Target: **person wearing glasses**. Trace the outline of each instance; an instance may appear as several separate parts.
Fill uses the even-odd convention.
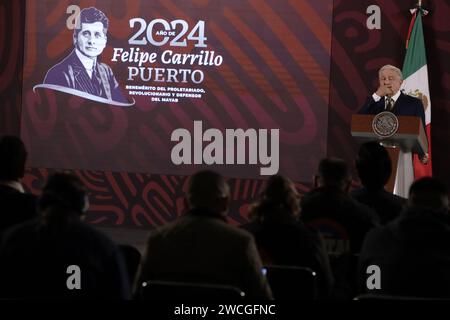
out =
[[[61,87],[73,89],[69,92],[66,90],[60,90],[70,93],[90,99],[94,96],[114,101],[126,103],[127,101],[122,92],[111,68],[107,65],[99,61],[99,57],[106,46],[107,40],[108,19],[103,12],[93,7],[82,9],[77,19],[77,21],[73,36],[74,50],[60,62],[48,70],[44,80],[44,84],[49,85],[57,85],[53,88],[57,90]],[[100,99],[103,103],[106,100]]]

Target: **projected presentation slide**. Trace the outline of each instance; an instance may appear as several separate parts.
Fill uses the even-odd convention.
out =
[[[239,0],[217,1],[200,0],[120,1],[107,0],[87,1],[42,1],[27,1],[21,132],[29,151],[30,166],[35,167],[188,175],[200,169],[213,168],[228,177],[257,178],[278,173],[286,174],[296,181],[309,181],[317,163],[326,151],[331,35],[332,1],[266,0]]]

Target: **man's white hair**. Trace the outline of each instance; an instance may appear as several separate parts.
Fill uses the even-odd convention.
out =
[[[397,73],[401,81],[402,79],[403,81],[403,76],[402,71],[398,68],[392,65],[388,64],[389,65],[384,65],[384,66],[380,68],[379,72],[379,76],[380,75],[382,71],[387,70],[391,70]]]

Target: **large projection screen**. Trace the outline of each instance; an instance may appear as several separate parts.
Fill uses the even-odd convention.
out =
[[[183,0],[137,1],[67,1],[44,0],[27,2],[21,133],[29,151],[30,167],[120,171],[188,175],[200,169],[214,169],[228,177],[257,178],[276,173],[286,174],[296,181],[309,181],[317,163],[326,153],[331,37],[332,1],[268,0],[187,1]],[[92,19],[98,16],[98,9],[108,18],[108,28]],[[85,22],[78,18],[81,11],[93,15]]]

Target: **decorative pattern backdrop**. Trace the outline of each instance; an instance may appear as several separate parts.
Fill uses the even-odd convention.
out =
[[[350,136],[349,129],[351,115],[358,110],[366,96],[376,88],[377,69],[386,62],[402,66],[404,55],[404,44],[410,16],[408,10],[416,1],[366,0],[359,1],[347,0],[335,0],[333,7],[330,94],[327,124],[320,123],[328,128],[327,140],[313,142],[326,148],[328,155],[341,157],[352,163],[357,145]],[[182,213],[185,207],[184,194],[187,176],[177,175],[155,175],[108,171],[73,170],[83,179],[90,191],[91,206],[87,220],[94,224],[110,226],[135,226],[151,228],[172,220]],[[450,185],[450,171],[447,167],[450,162],[449,142],[450,132],[450,38],[449,1],[423,1],[430,8],[431,14],[423,19],[429,71],[431,96],[433,100],[432,121],[433,161],[434,174]],[[0,1],[0,133],[20,133],[21,80],[22,68],[25,1]],[[247,179],[229,179],[233,197],[230,223],[237,224],[247,221],[247,204],[254,199],[263,187],[263,180]],[[314,10],[314,5],[307,5],[302,1],[276,1],[292,8],[292,14],[301,16],[303,22],[321,39],[320,33],[326,32],[320,25],[319,12]],[[29,168],[24,182],[27,189],[38,194],[47,177],[55,169]],[[381,10],[381,30],[368,30],[366,23],[369,16],[365,11],[369,5],[378,5]],[[247,29],[240,23],[248,21],[227,11],[226,17],[235,24],[235,28],[252,32],[251,25]],[[261,14],[266,8],[267,1],[249,1],[253,9]],[[309,181],[305,180],[296,186],[302,194],[310,188]],[[215,32],[230,40],[226,43],[231,46],[234,35],[222,34],[217,26]],[[229,115],[211,115],[211,124]],[[214,1],[192,1],[198,5],[213,5]],[[285,80],[287,86],[298,77],[295,73]],[[171,1],[160,1],[171,12]],[[325,88],[314,88],[322,97],[326,92]],[[271,71],[267,70],[267,79],[261,81],[273,81]],[[230,97],[230,106],[238,102],[237,97]],[[237,114],[237,119],[244,122],[248,119]],[[308,161],[308,155],[299,155],[304,161]],[[140,1],[130,1],[132,8]],[[28,57],[25,61],[25,66],[31,65]],[[240,66],[234,63],[229,71]],[[50,114],[43,113],[40,117],[47,118]],[[287,29],[279,29],[272,32],[283,32]],[[61,7],[70,1],[61,1]],[[263,96],[264,101],[273,97]],[[50,15],[49,22],[56,17]],[[287,31],[296,27],[289,26]],[[281,28],[282,24],[277,24],[277,28]],[[234,83],[228,83],[231,89]],[[239,81],[247,82],[246,78]],[[73,104],[77,107],[75,98]],[[115,14],[120,15],[119,9]]]
[[[70,171],[80,178],[89,190],[90,208],[86,217],[89,223],[107,226],[130,226],[152,228],[173,220],[184,212],[186,208],[185,196],[187,177],[183,176],[163,175],[135,174],[125,172],[83,171],[76,170]],[[264,180],[237,179],[228,179],[231,190],[231,205],[228,219],[231,224],[239,225],[248,221],[248,205],[255,200],[264,187]],[[23,182],[26,189],[35,194],[39,194],[48,176],[56,170],[42,169],[29,169]],[[303,184],[296,183],[296,187],[300,194],[304,194],[311,186]]]

